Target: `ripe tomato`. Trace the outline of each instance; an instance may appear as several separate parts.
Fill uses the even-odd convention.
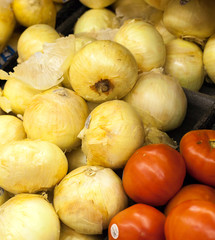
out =
[[[188,173],[194,178],[200,182],[208,185],[215,186],[215,130],[194,130],[185,134],[182,138],[180,142],[180,151],[184,158],[187,168]]]
[[[142,147],[135,151],[134,153],[127,162],[124,168],[122,180],[125,191],[129,197],[133,200],[138,203],[143,203],[148,204],[154,206],[161,206],[167,203],[179,190],[182,186],[186,173],[186,169],[183,157],[181,155],[178,151],[165,144],[151,144]]]
[[[176,206],[169,214],[166,218],[165,227],[165,232],[166,240],[210,240],[215,239],[215,204],[211,202],[202,200],[189,200],[184,202],[183,202]]]
[[[181,188],[179,192],[170,200],[166,206],[165,211],[164,209],[165,215],[168,215],[173,208],[179,204],[187,200],[203,200],[210,201],[214,203],[215,203],[215,189],[209,186],[201,184],[191,184]]]
[[[109,225],[108,232],[108,239],[111,240],[115,239],[120,240],[165,240],[164,232],[165,216],[162,212],[151,206],[144,204],[134,204],[115,215],[111,220]]]

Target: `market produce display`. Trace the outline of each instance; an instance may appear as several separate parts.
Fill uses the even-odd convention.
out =
[[[0,240],[75,240],[79,239],[100,240],[178,240],[187,239],[210,240],[215,238],[215,96],[200,93],[205,85],[214,90],[214,63],[215,5],[213,0],[23,0],[0,0],[0,154]],[[194,123],[189,120],[198,116]]]

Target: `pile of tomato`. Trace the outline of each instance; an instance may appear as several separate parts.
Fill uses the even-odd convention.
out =
[[[190,131],[183,136],[180,142],[178,150],[164,144],[152,144],[141,147],[130,157],[123,171],[122,181],[125,192],[134,203],[113,217],[109,225],[108,234],[108,239],[129,240],[210,240],[215,239],[215,138],[215,130],[209,130],[203,129]],[[187,176],[193,179],[194,181],[189,182]]]

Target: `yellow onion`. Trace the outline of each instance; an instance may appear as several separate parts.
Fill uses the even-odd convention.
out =
[[[80,0],[81,3],[90,8],[103,8],[108,6],[115,2],[117,0]]]
[[[133,108],[129,104],[124,101],[120,100],[111,100],[103,103],[97,106],[89,115],[84,128],[80,133],[79,136],[82,140],[82,149],[84,153],[87,157],[87,165],[98,165],[115,169],[124,167],[128,159],[133,153],[133,152],[143,144],[144,140],[144,131],[143,126],[139,117]]]
[[[165,9],[168,4],[170,0],[145,0],[145,2],[154,7],[160,10],[165,10]]]
[[[81,96],[88,101],[96,102],[100,102],[113,99],[119,99],[125,96],[132,88],[136,82],[138,75],[138,69],[137,64],[132,54],[126,48],[119,44],[115,42],[107,40],[98,40],[88,44],[76,53],[73,58],[70,67],[69,74],[69,78],[72,88]]]
[[[61,87],[56,87],[35,96],[32,100],[30,104],[26,109],[24,113],[23,120],[24,127],[27,134],[28,138],[33,139],[40,139],[45,140],[51,142],[55,144],[65,151],[69,151],[76,147],[80,145],[80,139],[77,137],[82,128],[84,127],[85,121],[88,115],[88,108],[86,103],[78,94],[71,90]]]
[[[128,103],[139,113],[143,122],[146,126],[150,126],[158,128],[159,130],[166,131],[172,130],[180,126],[185,118],[187,107],[187,101],[186,96],[183,90],[178,81],[171,77],[167,75],[157,71],[150,71],[152,72],[142,74],[134,87],[124,99]]]
[[[70,152],[66,153],[66,155],[68,162],[68,168],[69,172],[73,170],[78,167],[87,165],[87,161],[86,156],[83,152],[81,148],[82,147],[78,147],[78,148],[73,150]]]
[[[43,50],[43,44],[46,43],[55,42],[56,39],[60,37],[56,30],[54,28],[47,24],[36,24],[29,27],[23,31],[18,41],[17,48],[18,55],[19,57],[17,61],[20,62],[27,60],[30,56],[37,52],[42,52]]]
[[[55,27],[56,19],[56,9],[54,4],[52,0],[13,0],[12,5],[13,11],[15,15],[16,20],[20,23],[19,24],[25,27],[28,27],[35,24],[39,24],[42,23],[50,25],[50,26]]]
[[[129,49],[134,56],[137,62],[138,66],[141,71],[149,71],[155,68],[161,67],[165,64],[166,51],[164,42],[161,36],[154,26],[140,19],[131,19],[133,20],[128,20],[124,22],[124,23],[116,34],[114,40]]]
[[[12,9],[10,5],[11,0],[1,0],[0,3],[0,27],[1,31],[0,36],[0,53],[1,53],[12,35],[13,32],[16,24],[16,20]]]
[[[204,67],[208,76],[209,76],[212,82],[215,83],[215,70],[214,66],[215,62],[215,34],[213,34],[207,41],[203,51],[203,59]]]
[[[21,140],[26,138],[26,134],[23,126],[23,122],[18,118],[14,116],[10,115],[0,115],[0,137],[1,141],[0,142],[0,146],[7,143],[17,140]]]
[[[166,47],[167,52],[165,66],[164,65],[165,72],[173,77],[178,80],[181,86],[188,89],[195,91],[199,91],[203,83],[204,79],[203,56],[202,49],[194,43],[186,40],[178,39],[174,39],[167,44]]]
[[[21,240],[33,239],[48,240],[59,240],[60,234],[60,224],[59,219],[52,205],[43,198],[42,196],[34,194],[18,194],[10,199],[0,207],[0,239]]]
[[[2,188],[0,186],[0,206],[7,201],[10,197],[7,191],[6,191]]]
[[[145,1],[146,0],[116,0],[112,5],[113,9],[117,9],[115,8],[125,5],[127,5],[130,4],[128,5],[133,4],[143,4],[147,5]]]
[[[115,28],[119,27],[119,22],[117,21],[115,13],[107,9],[103,8],[104,9],[90,9],[83,13],[77,21],[74,27],[74,33],[77,34],[83,32],[89,32],[93,31],[95,32],[102,29],[111,28]]]
[[[49,189],[53,187],[66,175],[68,168],[68,163],[65,155],[61,149],[54,144],[46,141],[36,140],[29,140],[25,140],[13,141],[8,143],[1,146],[0,151],[0,186],[5,189],[5,190],[14,194],[27,192],[28,193],[32,193],[40,191]]]
[[[109,223],[112,217],[120,211],[127,207],[128,200],[123,188],[121,179],[114,171],[109,168],[105,168],[97,166],[82,166],[68,173],[60,183],[55,187],[54,194],[54,207],[60,219],[63,223],[77,232],[84,234],[102,234],[103,230],[108,228]]]
[[[214,33],[215,29],[214,13],[215,11],[215,1],[213,0],[171,0],[165,9],[163,17],[163,21],[166,28],[170,32],[178,37],[183,37],[196,39],[196,41],[202,40],[210,36]]]
[[[101,240],[103,239],[101,235],[91,235],[81,234],[76,232],[72,229],[68,227],[64,224],[61,224],[60,240]]]

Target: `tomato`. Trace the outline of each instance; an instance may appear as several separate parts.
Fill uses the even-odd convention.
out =
[[[187,172],[194,178],[200,182],[208,185],[215,186],[215,130],[207,130],[203,129],[201,130],[196,130],[190,131],[183,136],[180,142],[180,151],[184,158],[187,168]]]
[[[108,232],[108,239],[111,240],[113,239],[122,240],[165,240],[164,232],[165,216],[162,212],[151,206],[144,204],[134,204],[115,215],[111,220],[109,225]]]
[[[203,200],[210,201],[214,203],[215,203],[215,189],[209,186],[201,184],[191,184],[181,188],[179,192],[170,200],[166,206],[165,211],[164,209],[165,215],[168,215],[171,210],[176,206],[181,203],[187,200]]]
[[[172,210],[166,218],[165,227],[165,232],[166,240],[215,240],[215,204],[211,202],[207,201],[199,200],[189,200],[181,203]]]
[[[161,206],[167,203],[179,190],[182,186],[186,173],[186,169],[184,160],[180,153],[176,150],[165,144],[151,144],[142,147],[135,151],[133,155],[129,159],[124,167],[122,179],[125,191],[129,197],[133,200],[138,203],[143,203],[148,204],[154,206]]]

